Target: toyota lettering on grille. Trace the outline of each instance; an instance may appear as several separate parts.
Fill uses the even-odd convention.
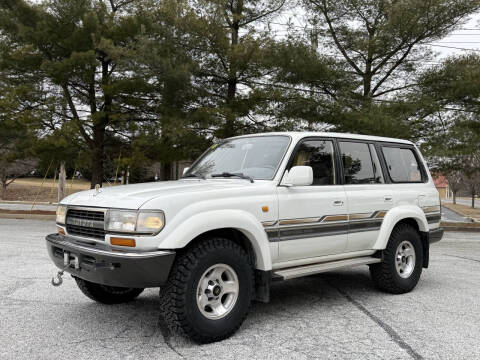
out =
[[[67,224],[77,226],[92,228],[102,229],[104,228],[104,224],[102,221],[98,221],[86,219],[77,218],[73,217],[68,217],[67,220]]]

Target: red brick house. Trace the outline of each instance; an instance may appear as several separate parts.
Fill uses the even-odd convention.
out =
[[[439,192],[441,198],[444,199],[450,197],[449,194],[450,193],[447,179],[444,176],[440,175],[433,175],[433,178],[435,186]]]

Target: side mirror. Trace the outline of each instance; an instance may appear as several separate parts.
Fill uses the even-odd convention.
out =
[[[183,170],[182,176],[183,175],[187,174],[185,173],[191,168],[189,167],[185,167]]]
[[[309,166],[295,166],[290,169],[290,171],[285,174],[283,182],[282,180],[282,185],[289,186],[310,186],[313,182],[313,169]]]

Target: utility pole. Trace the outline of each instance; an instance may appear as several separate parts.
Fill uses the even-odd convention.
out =
[[[318,49],[318,39],[319,35],[318,24],[318,18],[315,16],[312,21],[312,28],[310,32],[310,36],[311,46],[313,50],[317,51]]]
[[[58,179],[58,202],[60,202],[66,195],[66,178],[65,163],[63,160],[60,165],[60,169]]]

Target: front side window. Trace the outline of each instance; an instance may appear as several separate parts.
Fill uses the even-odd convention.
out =
[[[309,140],[301,143],[294,154],[293,161],[289,169],[294,166],[310,166],[313,171],[313,181],[312,185],[332,185],[336,184],[334,153],[333,141],[313,140]]]
[[[383,178],[381,175],[381,170],[377,158],[377,164],[374,163],[372,159],[371,149],[368,143],[352,142],[339,142],[343,168],[344,170],[345,184],[370,184],[383,182]]]
[[[393,147],[388,147],[384,146],[382,149],[390,177],[395,182],[422,182],[422,174],[418,163],[412,149]]]
[[[257,136],[232,139],[214,145],[198,160],[193,165],[184,176],[192,176],[209,177],[216,174],[228,173],[241,174],[259,180],[272,180],[290,142],[290,138],[286,136]]]

